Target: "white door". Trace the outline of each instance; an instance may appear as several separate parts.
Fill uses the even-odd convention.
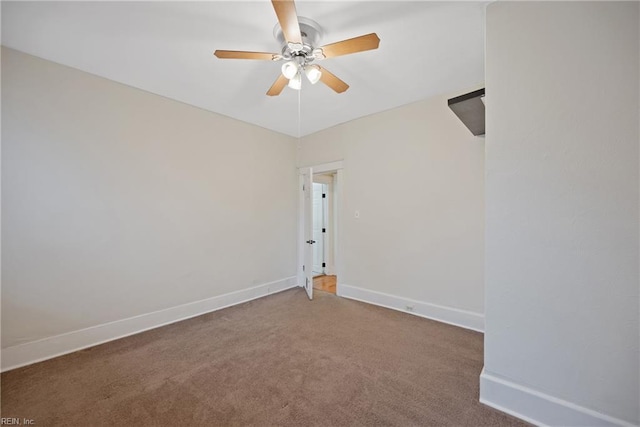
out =
[[[313,246],[314,242],[313,237],[313,208],[312,204],[313,190],[312,181],[313,173],[312,168],[304,168],[299,171],[302,176],[303,186],[303,201],[302,205],[303,215],[303,229],[301,234],[303,238],[303,256],[304,262],[303,266],[304,286],[309,298],[313,300]]]
[[[318,183],[313,182],[313,239],[316,243],[313,244],[313,271],[314,275],[321,275],[325,273],[325,264],[324,231],[326,226],[325,222],[326,184]]]

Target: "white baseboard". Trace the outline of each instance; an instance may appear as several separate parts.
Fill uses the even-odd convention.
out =
[[[484,332],[484,315],[479,313],[438,305],[373,291],[344,284],[338,284],[337,291],[339,296],[396,310],[453,325],[480,332]],[[413,307],[409,310],[407,307]]]
[[[210,298],[189,303],[141,315],[107,323],[38,340],[1,349],[1,372],[6,371],[63,355],[169,324],[259,298],[297,286],[297,281],[295,276]]]
[[[628,422],[578,405],[552,396],[489,373],[483,369],[480,378],[480,402],[484,404],[538,426],[616,426],[635,427],[636,425]]]

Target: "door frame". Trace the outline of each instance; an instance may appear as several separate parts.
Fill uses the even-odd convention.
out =
[[[298,168],[298,176],[299,184],[298,188],[299,202],[298,225],[298,243],[297,268],[298,286],[304,287],[305,283],[305,273],[302,269],[304,262],[304,250],[305,246],[304,231],[304,210],[303,171],[311,166],[313,175],[317,174],[335,172],[334,186],[335,196],[333,201],[334,205],[334,230],[333,234],[334,264],[334,272],[337,277],[336,288],[336,295],[340,295],[339,289],[342,272],[342,248],[340,229],[343,207],[343,191],[344,169],[343,161],[339,160],[333,162],[309,165]]]

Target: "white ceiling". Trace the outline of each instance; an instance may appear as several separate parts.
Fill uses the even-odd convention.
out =
[[[339,95],[320,83],[313,86],[307,83],[300,92],[286,88],[278,98],[264,95],[278,75],[281,62],[216,59],[213,50],[219,49],[279,52],[279,47],[272,34],[277,21],[270,0],[259,1],[162,2],[2,2],[2,45],[208,110],[293,136],[303,136],[360,117],[447,92],[462,91],[484,82],[484,9],[487,2],[313,1],[297,1],[297,13],[318,22],[326,32],[320,44],[326,44],[376,31],[381,40],[379,49],[326,60],[321,64],[349,84],[351,89]]]

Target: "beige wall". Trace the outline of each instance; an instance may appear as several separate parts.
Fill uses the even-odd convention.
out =
[[[295,275],[297,203],[295,157],[297,140],[27,55],[3,47],[2,62],[2,348],[222,294]]]
[[[356,120],[304,137],[301,142],[298,159],[299,166],[315,165],[344,159],[343,206],[341,210],[340,229],[342,269],[338,278],[340,283],[395,296],[483,314],[484,138],[473,136],[447,106],[447,96],[441,96]],[[354,218],[355,211],[359,211],[361,218]]]
[[[638,2],[494,2],[487,7],[486,73],[487,99],[486,201],[487,209],[485,376],[489,374],[480,396],[496,405],[528,417],[542,425],[616,425],[640,422],[639,285],[639,80],[639,36],[640,8]]]

